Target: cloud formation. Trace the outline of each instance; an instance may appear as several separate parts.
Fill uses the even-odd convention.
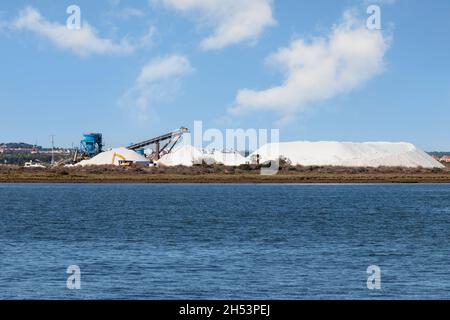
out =
[[[200,45],[203,50],[215,50],[246,41],[256,41],[265,29],[276,24],[272,11],[271,0],[151,0],[151,2],[163,2],[165,5],[182,12],[195,12],[200,14],[200,22],[214,28],[213,34],[202,40]]]
[[[246,113],[263,110],[277,111],[287,118],[303,110],[311,103],[322,101],[332,98],[339,94],[349,92],[361,86],[376,75],[382,72],[384,67],[384,57],[389,47],[390,39],[377,30],[372,31],[367,29],[364,21],[357,20],[349,10],[344,15],[341,23],[333,27],[331,32],[327,37],[316,38],[311,41],[300,39],[293,40],[288,47],[280,49],[275,53],[268,57],[267,62],[282,72],[285,78],[282,84],[261,91],[248,89],[240,90],[237,95],[234,107],[229,110],[230,114],[239,115]]]
[[[118,12],[116,13],[118,18],[125,20],[132,18],[139,17],[143,17],[145,16],[145,12],[137,8],[129,7],[127,7],[116,11]]]
[[[119,43],[115,43],[109,39],[100,38],[94,28],[92,28],[86,21],[80,30],[70,30],[65,25],[48,21],[41,15],[39,11],[30,6],[20,11],[19,15],[10,25],[13,29],[30,31],[49,40],[58,47],[64,49],[69,50],[80,56],[88,56],[94,54],[124,54],[132,52],[134,49],[125,39]]]
[[[119,104],[133,108],[137,111],[138,118],[145,120],[148,116],[149,108],[157,102],[163,102],[172,99],[177,93],[180,79],[185,76],[193,72],[194,70],[189,61],[185,56],[179,55],[168,55],[170,56],[159,57],[150,61],[143,67],[132,88],[127,91],[119,100]]]

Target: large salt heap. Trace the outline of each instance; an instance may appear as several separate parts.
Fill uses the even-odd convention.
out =
[[[424,152],[409,143],[368,142],[364,143],[338,142],[313,142],[299,141],[264,145],[248,157],[253,160],[258,154],[261,162],[273,161],[280,157],[284,157],[294,165],[315,166],[333,166],[356,167],[377,167],[381,166],[392,167],[412,167],[435,168],[442,168],[443,165]]]
[[[148,159],[134,151],[122,147],[103,152],[99,154],[91,159],[82,161],[76,164],[76,166],[81,166],[106,165],[114,165],[118,166],[124,163],[130,163],[147,165],[151,163]]]

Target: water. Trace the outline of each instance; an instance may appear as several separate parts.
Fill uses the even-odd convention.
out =
[[[0,184],[0,299],[347,299],[403,299],[450,299],[450,185],[150,185],[94,184],[72,185],[36,184]],[[381,267],[381,291],[367,290],[367,268],[370,264]],[[78,265],[81,269],[81,290],[67,290],[68,265]]]

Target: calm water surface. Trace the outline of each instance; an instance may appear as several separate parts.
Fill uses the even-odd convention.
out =
[[[450,299],[450,185],[161,185],[83,184],[79,185],[39,184],[0,184],[0,299],[298,299],[360,299],[401,298]],[[369,265],[379,265],[382,271],[382,290],[368,291],[366,270]],[[66,269],[70,264],[81,267],[81,290],[68,290]]]

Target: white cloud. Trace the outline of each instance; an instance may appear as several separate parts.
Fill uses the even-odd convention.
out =
[[[289,47],[280,49],[268,58],[268,62],[283,72],[285,79],[282,84],[261,91],[245,89],[239,91],[236,98],[235,106],[229,110],[231,114],[238,115],[253,111],[266,110],[277,111],[282,114],[285,120],[296,113],[303,110],[311,103],[322,101],[332,98],[339,94],[349,92],[359,87],[376,75],[382,72],[384,67],[384,56],[389,47],[390,39],[381,32],[368,30],[365,26],[365,21],[358,21],[349,10],[344,15],[342,23],[335,26],[327,37],[316,38],[309,42],[303,39],[296,39],[292,41]]]
[[[149,26],[147,31],[139,40],[139,46],[144,48],[153,46],[155,37],[156,36],[158,32],[155,26],[151,25],[152,26]]]
[[[127,91],[119,100],[119,104],[128,107],[135,108],[140,119],[147,119],[149,108],[157,102],[164,102],[173,98],[178,92],[180,79],[194,71],[189,61],[185,56],[179,55],[172,55],[156,58],[150,61],[143,67],[132,88]]]
[[[190,63],[186,57],[178,55],[166,56],[168,57],[158,58],[154,59],[144,66],[138,78],[138,83],[144,84],[166,79],[169,78],[183,75],[193,70]]]
[[[133,7],[121,7],[119,0],[118,2],[111,2],[111,6],[110,10],[106,13],[108,18],[111,20],[120,20],[124,21],[128,20],[132,18],[141,18],[146,17],[146,11],[143,10],[139,8]]]
[[[205,50],[210,50],[221,49],[228,46],[246,41],[256,41],[265,29],[276,24],[272,11],[271,0],[151,0],[151,2],[163,2],[164,4],[182,12],[196,12],[200,13],[201,17],[199,21],[214,29],[213,34],[201,41],[201,48]]]
[[[46,38],[60,48],[69,50],[81,56],[87,56],[93,54],[121,54],[133,52],[133,48],[125,39],[119,43],[115,43],[109,39],[104,39],[99,37],[94,29],[85,21],[80,30],[70,30],[65,25],[47,21],[40,13],[40,12],[32,7],[27,7],[20,12],[18,17],[10,24],[11,27],[20,30],[28,30]]]
[[[145,12],[137,8],[129,7],[127,7],[120,10],[118,10],[117,15],[120,18],[124,20],[135,17],[141,17],[145,16]]]

